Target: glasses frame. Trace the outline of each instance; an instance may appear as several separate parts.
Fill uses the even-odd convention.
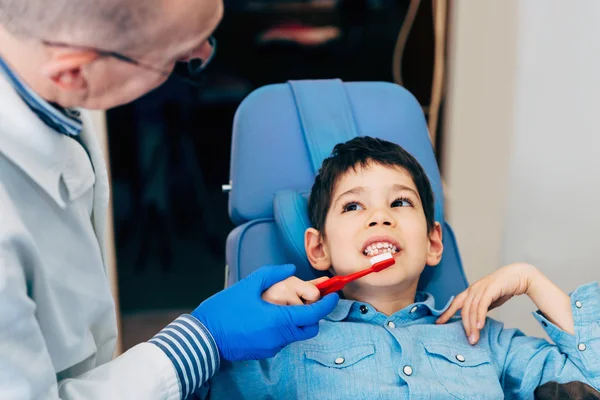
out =
[[[210,45],[212,50],[207,60],[196,59],[192,59],[186,62],[189,77],[175,70],[169,71],[144,63],[118,52],[87,46],[75,45],[62,42],[56,42],[45,40],[40,40],[45,46],[65,48],[86,51],[92,51],[103,57],[109,57],[161,75],[167,77],[173,75],[193,85],[198,85],[203,83],[201,74],[205,70],[215,57],[217,46],[217,40],[211,35],[207,40]]]

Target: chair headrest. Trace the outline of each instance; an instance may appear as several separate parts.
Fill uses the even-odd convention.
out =
[[[285,190],[277,193],[274,200],[273,206],[275,223],[278,232],[291,263],[295,264],[298,269],[310,268],[306,255],[304,241],[305,231],[311,226],[308,215],[308,194],[302,194],[292,190]]]
[[[311,84],[320,92],[319,102],[312,104],[319,111],[319,106],[328,113],[329,107],[322,107],[322,95],[343,96],[346,102],[341,105],[352,114],[344,121],[353,121],[348,127],[348,139],[356,135],[372,136],[397,143],[419,160],[430,180],[435,197],[435,220],[444,222],[444,204],[441,180],[422,109],[413,95],[398,85],[382,82],[360,82],[344,83],[337,81],[302,81],[300,88],[296,83],[272,85],[256,90],[242,102],[234,118],[231,171],[232,188],[229,198],[229,210],[232,221],[237,225],[260,218],[274,218],[274,198],[277,192],[285,190],[307,193],[311,188],[316,174],[315,165],[328,155],[337,141],[346,141],[330,134],[331,146],[312,146],[305,137],[306,119],[301,110],[312,107],[310,103],[302,99],[303,90],[311,90]],[[320,125],[310,129],[328,129]],[[334,118],[338,125],[340,118]]]

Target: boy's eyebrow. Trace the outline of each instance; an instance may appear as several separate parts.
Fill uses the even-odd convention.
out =
[[[420,197],[418,193],[413,189],[407,186],[399,184],[394,184],[392,188],[392,191],[396,192],[403,191],[411,191],[420,201]]]
[[[365,192],[365,188],[363,187],[355,187],[343,193],[337,197],[333,204],[335,205],[341,198],[350,195],[358,195]]]

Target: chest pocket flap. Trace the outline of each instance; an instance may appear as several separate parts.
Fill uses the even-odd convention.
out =
[[[466,346],[448,345],[440,343],[425,343],[424,346],[428,354],[435,357],[441,357],[452,363],[462,367],[473,367],[484,364],[490,363],[489,356],[485,350]]]
[[[307,350],[305,354],[306,358],[327,367],[339,369],[346,368],[353,365],[375,353],[375,346],[371,343],[364,343],[356,345],[344,347],[336,350]]]

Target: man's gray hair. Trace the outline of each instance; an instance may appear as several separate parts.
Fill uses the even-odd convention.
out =
[[[107,43],[119,43],[125,47],[136,39],[136,34],[142,30],[146,24],[150,23],[159,11],[160,2],[153,0],[0,0],[0,24],[6,29],[14,34],[27,36],[50,41],[68,41],[77,44],[92,46],[101,46]]]

